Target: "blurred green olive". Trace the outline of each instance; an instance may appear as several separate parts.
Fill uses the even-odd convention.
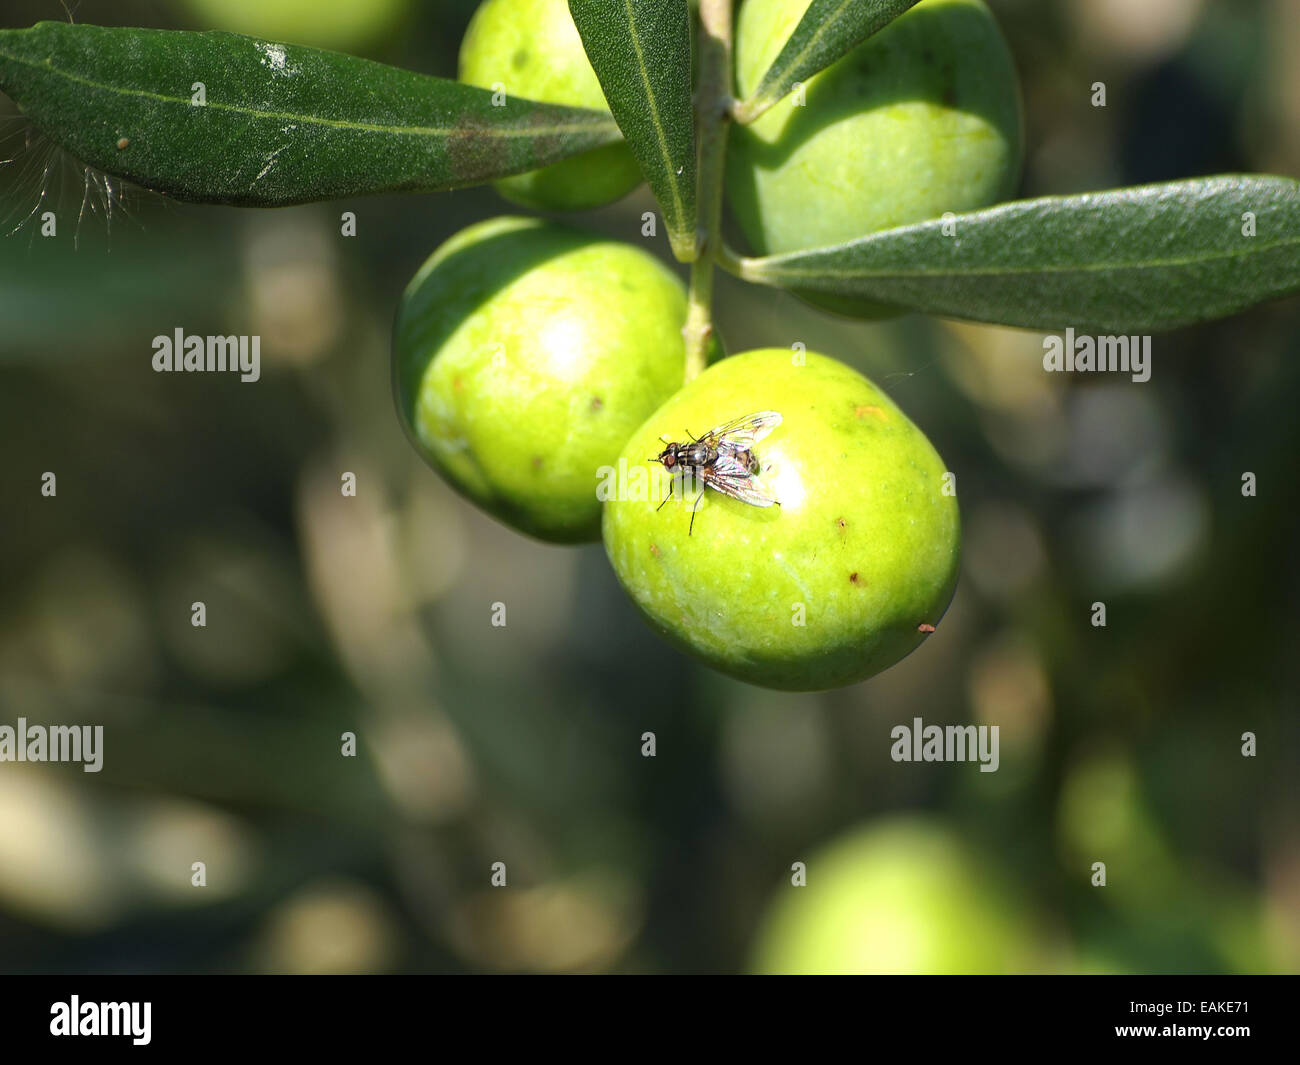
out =
[[[1035,969],[1037,944],[1023,916],[1007,902],[989,863],[980,861],[953,832],[940,823],[926,818],[892,818],[846,834],[806,859],[806,887],[782,886],[763,918],[754,949],[754,968],[766,974],[1003,974]]]
[[[411,11],[411,0],[334,0],[326,5],[314,0],[187,0],[188,5],[204,29],[220,29],[274,40],[342,51],[359,51],[393,34]]]

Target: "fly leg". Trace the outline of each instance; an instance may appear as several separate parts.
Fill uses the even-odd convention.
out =
[[[688,529],[688,537],[693,533],[693,526],[699,503],[702,499],[707,488],[707,486],[705,486],[697,497],[692,507],[692,516],[689,528]]]
[[[672,497],[676,481],[676,477],[670,477],[670,486],[668,495],[662,500],[656,510],[657,513]]]

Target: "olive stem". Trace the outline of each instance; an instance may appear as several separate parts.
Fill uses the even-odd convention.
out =
[[[737,101],[732,107],[732,119],[740,125],[748,125],[765,113],[776,101],[756,101],[751,98],[741,101]]]
[[[726,142],[732,103],[731,78],[732,0],[700,0],[699,79],[696,97],[696,123],[698,196],[697,257],[691,266],[688,311],[683,331],[686,347],[686,380],[690,381],[705,369],[714,328],[712,318],[714,257],[720,250],[720,229]]]
[[[747,260],[741,256],[724,241],[720,241],[717,246],[715,254],[715,263],[728,273],[739,278],[744,277],[743,273]]]

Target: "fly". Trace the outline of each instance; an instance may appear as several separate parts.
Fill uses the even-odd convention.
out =
[[[666,447],[655,459],[672,473],[679,469],[688,474],[699,478],[703,486],[693,505],[688,537],[693,531],[693,525],[699,502],[708,488],[752,506],[769,507],[780,502],[753,481],[762,468],[753,447],[782,422],[782,415],[774,411],[761,411],[717,426],[697,439],[692,437],[686,444],[664,440]],[[660,504],[659,510],[672,496],[671,486],[669,494]]]

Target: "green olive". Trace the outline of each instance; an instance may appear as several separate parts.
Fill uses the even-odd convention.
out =
[[[419,270],[402,299],[394,333],[394,376],[398,408],[416,448],[453,486],[501,520],[535,537],[552,542],[582,542],[600,537],[599,469],[614,464],[630,433],[682,384],[686,366],[682,328],[686,312],[684,285],[668,267],[644,250],[537,219],[503,217],[474,225],[446,241]]]
[[[726,358],[707,370],[664,404],[629,438],[620,463],[621,485],[605,509],[604,538],[609,558],[622,585],[655,628],[674,643],[728,674],[758,685],[791,690],[827,689],[863,680],[894,663],[918,646],[938,622],[954,592],[959,560],[959,510],[943,462],[923,434],[884,393],[848,366],[819,354],[767,348]],[[672,481],[673,501],[659,507],[667,472],[655,459],[668,441],[681,442],[738,418],[769,409],[781,414],[781,423],[752,448],[760,469],[752,484],[779,504],[759,507],[707,487],[687,492],[687,481]]]
[[[187,4],[204,29],[221,29],[268,39],[336,50],[354,51],[366,48],[392,35],[411,12],[411,0],[335,0],[327,5],[315,0],[187,0]]]
[[[789,974],[954,974],[1019,972],[1038,967],[1036,943],[1026,934],[1014,908],[1006,903],[996,878],[946,825],[924,818],[895,818],[850,832],[806,858],[806,887],[782,886],[765,916],[757,938],[754,965],[759,972]]]
[[[571,17],[566,0],[486,0],[476,9],[460,48],[460,80],[476,86],[543,102],[608,111],[606,100]],[[536,210],[581,210],[605,205],[626,195],[642,181],[636,160],[623,142],[593,150],[538,170],[505,178],[494,183],[499,193],[510,201]]]
[[[1013,60],[993,16],[981,0],[924,0],[747,126],[738,126],[730,138],[726,198],[747,239],[760,254],[778,254],[850,241],[878,231],[984,207],[1013,195],[1021,166],[1021,114],[1019,88]],[[738,19],[736,47],[738,87],[742,98],[753,92],[807,8],[810,0],[745,0]],[[869,318],[897,312],[878,303],[819,294],[804,294],[811,303],[845,314]]]

